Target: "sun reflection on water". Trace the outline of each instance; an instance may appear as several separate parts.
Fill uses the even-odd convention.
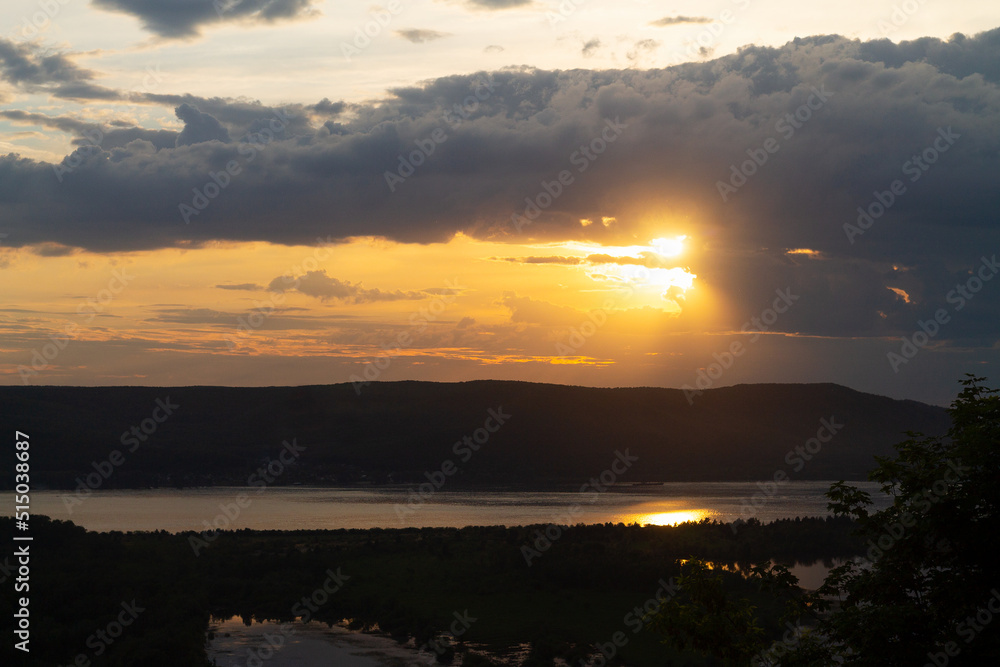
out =
[[[696,522],[706,518],[710,518],[714,514],[710,510],[698,509],[684,510],[633,515],[628,523],[638,523],[642,525],[671,526],[686,522]]]

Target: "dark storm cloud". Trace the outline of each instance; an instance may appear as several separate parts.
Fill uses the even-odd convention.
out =
[[[121,159],[113,153],[113,149],[126,148],[135,141],[146,142],[154,151],[166,148],[171,148],[177,145],[179,133],[171,130],[148,130],[144,128],[131,127],[116,129],[106,129],[103,133],[103,138],[100,144],[101,148],[106,151],[112,151],[112,158]],[[91,144],[90,140],[85,137],[73,140],[75,144],[86,146]],[[134,144],[134,148],[140,144]]]
[[[31,124],[59,130],[73,135],[72,144],[79,146],[91,146],[95,144],[108,151],[123,147],[136,140],[148,141],[156,150],[175,146],[179,133],[171,130],[151,130],[139,127],[123,126],[113,122],[113,128],[67,116],[49,116],[45,114],[25,112],[18,110],[0,110],[0,117],[19,123]]]
[[[268,107],[256,102],[216,98],[203,98],[187,95],[141,96],[142,101],[153,104],[170,103],[178,104],[174,114],[186,125],[181,132],[170,130],[154,130],[132,126],[126,121],[116,120],[106,124],[91,122],[68,116],[55,116],[18,110],[0,110],[0,117],[24,124],[32,124],[60,130],[74,135],[73,144],[80,146],[98,145],[105,150],[120,148],[137,139],[151,143],[156,150],[215,140],[228,143],[233,135],[245,139],[257,134],[277,121],[283,126],[275,138],[287,138],[297,132],[314,133],[307,119],[306,110],[333,116],[349,106],[342,102],[333,103],[325,99],[313,106],[291,105],[283,109]]]
[[[210,115],[227,128],[231,136],[238,139],[276,118],[284,121],[287,126],[285,131],[289,136],[293,134],[307,134],[313,131],[308,122],[308,114],[336,115],[352,107],[342,102],[331,103],[327,98],[313,105],[304,106],[299,104],[286,105],[279,108],[265,105],[258,101],[217,97],[207,98],[192,95],[160,94],[147,93],[130,99],[146,103],[174,107],[192,106],[201,112]]]
[[[32,250],[33,254],[44,257],[61,257],[76,254],[79,250],[75,248],[55,243],[44,243],[33,247]]]
[[[231,140],[228,132],[215,117],[203,112],[190,104],[183,104],[175,109],[176,116],[185,123],[185,127],[176,138],[176,146],[183,146],[215,140],[226,143]]]
[[[46,92],[56,97],[67,99],[82,99],[111,100],[120,98],[119,92],[91,83],[95,76],[94,72],[79,67],[65,54],[46,53],[36,44],[29,42],[19,43],[0,37],[0,79],[8,82],[30,93]]]
[[[20,123],[27,123],[60,130],[69,133],[78,135],[84,131],[98,129],[98,125],[67,116],[49,116],[45,114],[28,112],[17,110],[0,110],[0,117]]]
[[[989,81],[1000,84],[1000,60],[995,56],[1000,45],[1000,31],[994,30],[971,38],[957,33],[947,42],[930,37],[895,43],[888,39],[873,40],[859,45],[859,59],[871,62],[881,62],[892,68],[899,68],[910,62],[926,62],[942,72],[961,78],[976,74],[980,74]]]
[[[332,115],[338,115],[344,111],[346,107],[346,103],[342,101],[335,102],[331,102],[328,98],[324,98],[319,102],[308,107],[308,109],[319,114]]]
[[[658,70],[550,72],[524,68],[443,78],[393,91],[379,103],[291,105],[278,109],[247,101],[147,94],[144,102],[192,107],[216,120],[232,139],[150,149],[151,139],[136,136],[116,149],[93,152],[59,183],[50,164],[10,156],[0,159],[0,212],[12,242],[21,245],[50,241],[102,251],[193,245],[215,240],[315,243],[316,239],[379,235],[402,242],[445,241],[457,232],[501,240],[582,240],[630,246],[669,233],[688,233],[692,240],[683,259],[704,286],[726,295],[743,318],[759,314],[775,297],[775,290],[790,288],[802,297],[775,326],[779,330],[828,335],[876,335],[905,331],[946,303],[951,289],[1000,247],[998,228],[1000,155],[1000,30],[972,37],[906,42],[859,42],[834,35],[799,39],[779,48],[747,47],[730,57]],[[999,316],[1000,280],[972,299],[940,336],[975,336]],[[895,180],[905,191],[859,235],[844,230],[888,193]],[[582,226],[580,219],[617,218],[615,224]],[[529,214],[537,205],[539,216],[515,225],[511,214]],[[185,225],[180,206],[201,206]],[[561,171],[573,179],[552,197]],[[793,248],[815,249],[820,255],[786,255]],[[912,302],[902,301],[892,287],[907,291]]]
[[[310,133],[314,131],[309,122],[311,115],[335,116],[354,107],[343,102],[331,102],[326,98],[313,105],[294,104],[279,108],[265,105],[255,100],[141,92],[119,91],[93,84],[94,72],[80,68],[65,54],[51,54],[35,43],[16,43],[0,38],[0,77],[29,93],[47,93],[58,98],[174,107],[176,114],[187,126],[179,139],[176,132],[128,127],[127,123],[112,121],[107,129],[100,123],[62,116],[54,117],[18,110],[0,110],[0,117],[62,130],[82,137],[85,130],[90,135],[78,140],[76,144],[99,143],[106,148],[120,147],[134,139],[141,138],[151,142],[158,148],[173,146],[179,140],[184,145],[215,139],[226,142],[230,136],[240,139],[257,132],[279,118],[284,126],[279,138]],[[101,130],[107,139],[100,142],[93,139],[94,130]]]
[[[0,37],[0,69],[3,73],[4,79],[12,83],[41,85],[52,83],[72,83],[92,79],[94,75],[91,71],[80,68],[63,54],[43,55],[36,54],[32,44],[26,43],[17,43]]]
[[[318,13],[314,6],[319,3],[315,0],[92,0],[93,6],[110,11],[127,14],[140,19],[145,29],[161,37],[172,38],[193,37],[199,35],[203,27],[212,24],[234,22],[254,24],[266,24],[286,20],[311,17]]]

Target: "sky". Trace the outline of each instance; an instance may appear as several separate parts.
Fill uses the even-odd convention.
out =
[[[655,2],[651,0],[394,0],[386,4],[308,0],[6,0],[0,7],[0,382],[15,385],[300,385],[393,380],[511,379],[595,386],[685,387],[692,402],[700,390],[743,383],[833,382],[877,394],[947,405],[966,372],[996,380],[1000,353],[1000,228],[1000,5],[984,0]]]

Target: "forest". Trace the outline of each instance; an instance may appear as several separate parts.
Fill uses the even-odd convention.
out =
[[[222,531],[204,547],[201,533],[92,533],[70,523],[34,517],[31,592],[33,634],[32,665],[68,665],[81,653],[94,665],[205,665],[204,646],[209,617],[291,621],[304,614],[327,623],[347,622],[352,629],[376,629],[417,646],[446,637],[454,612],[467,612],[478,619],[460,639],[481,645],[498,658],[522,643],[531,642],[531,665],[550,665],[556,656],[575,662],[596,654],[597,645],[642,621],[646,611],[633,613],[681,571],[678,562],[696,556],[734,569],[724,571],[728,587],[754,597],[768,611],[765,626],[778,637],[781,611],[734,570],[762,562],[808,562],[861,555],[865,545],[852,535],[853,523],[843,518],[785,520],[763,525],[753,520],[735,532],[726,524],[708,522],[675,526],[579,525],[563,529],[559,538],[529,565],[521,547],[536,545],[548,526],[298,531]],[[684,651],[669,649],[655,633],[640,632],[617,655],[631,664],[660,664],[667,658],[679,660]],[[91,647],[101,642],[87,639],[110,623],[133,601],[145,610],[100,656]],[[332,575],[344,578],[339,590],[315,610],[303,605]],[[1,588],[6,608],[14,607],[9,581]],[[675,664],[709,664],[695,655]],[[12,618],[4,614],[2,631],[9,636]],[[5,534],[13,532],[13,519],[1,519]],[[6,546],[0,564],[13,561]]]
[[[841,481],[827,492],[832,517],[724,524],[707,520],[671,526],[600,525],[289,531],[220,531],[215,534],[152,532],[90,532],[70,523],[33,516],[31,574],[33,665],[207,665],[205,645],[210,618],[295,622],[314,620],[382,633],[415,647],[434,647],[432,658],[440,664],[507,664],[514,649],[529,647],[521,665],[674,665],[794,666],[803,665],[985,665],[1000,660],[1000,623],[993,623],[1000,601],[995,563],[1000,529],[1000,395],[971,376],[948,412],[953,424],[945,437],[912,432],[868,474],[893,500],[887,508],[875,511],[868,493]],[[802,589],[788,566],[822,560],[832,569],[819,590]],[[5,609],[19,607],[10,580],[18,574],[12,541],[0,553]],[[18,619],[7,613],[0,627],[9,638]],[[451,630],[456,619],[471,619],[458,637]],[[14,519],[2,518],[4,533],[14,533]]]
[[[707,390],[690,405],[682,390],[644,387],[608,389],[506,381],[467,382],[377,382],[356,391],[352,384],[294,387],[0,387],[0,402],[18,418],[18,428],[45,446],[33,448],[33,488],[73,489],[91,477],[100,489],[247,485],[257,469],[278,457],[287,442],[304,448],[297,464],[282,474],[278,484],[341,485],[420,483],[447,460],[457,466],[448,488],[558,488],[578,484],[604,469],[617,448],[627,447],[640,461],[629,474],[628,482],[711,481],[750,481],[770,478],[787,453],[815,436],[824,419],[843,424],[830,445],[794,476],[805,480],[863,480],[876,455],[890,455],[892,445],[906,429],[942,436],[949,426],[944,408],[867,394],[832,384],[797,385],[757,384]],[[12,459],[0,460],[0,484],[10,485]],[[478,447],[471,457],[469,441]]]

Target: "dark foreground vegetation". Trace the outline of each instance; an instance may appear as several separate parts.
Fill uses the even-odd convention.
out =
[[[463,642],[482,644],[496,656],[523,642],[533,642],[530,664],[547,665],[558,655],[577,663],[621,632],[629,643],[614,652],[629,664],[662,664],[673,655],[679,665],[709,664],[696,656],[686,659],[661,643],[662,637],[642,629],[647,601],[672,595],[671,578],[679,574],[678,560],[696,557],[743,567],[775,559],[787,563],[860,554],[863,549],[848,520],[788,520],[762,525],[752,522],[735,532],[728,525],[705,523],[666,527],[600,525],[571,527],[528,566],[521,547],[534,544],[543,526],[510,528],[420,529],[260,532],[250,531],[222,532],[195,556],[192,533],[92,533],[71,524],[35,517],[31,594],[32,626],[31,660],[3,664],[70,665],[80,653],[93,665],[205,665],[204,643],[210,615],[289,621],[302,616],[333,623],[349,618],[352,628],[377,628],[402,640],[413,638],[418,646],[438,637],[443,661]],[[738,574],[726,574],[726,588],[760,601],[765,627],[777,637],[781,610]],[[144,610],[109,647],[94,633],[109,626],[131,602]],[[477,619],[458,639],[447,638],[456,613]],[[11,615],[3,614],[4,650],[10,651]],[[5,609],[14,608],[9,580],[1,588]],[[11,519],[3,518],[4,535],[13,530]],[[322,605],[322,588],[336,589]],[[9,540],[4,541],[3,557],[10,557]]]
[[[884,667],[968,665],[977,667],[1000,664],[1000,573],[997,568],[1000,530],[1000,395],[982,385],[983,378],[970,377],[949,411],[953,424],[946,439],[915,433],[896,446],[897,456],[882,458],[868,477],[895,499],[889,508],[872,514],[869,495],[843,483],[834,484],[828,494],[834,514],[855,519],[866,546],[867,563],[849,562],[834,569],[818,592],[803,593],[783,566],[761,565],[746,579],[785,603],[787,635],[772,643],[751,600],[726,591],[722,581],[700,562],[688,563],[681,578],[683,593],[656,613],[652,629],[661,631],[673,647],[695,650],[735,665],[817,666],[843,664]]]

